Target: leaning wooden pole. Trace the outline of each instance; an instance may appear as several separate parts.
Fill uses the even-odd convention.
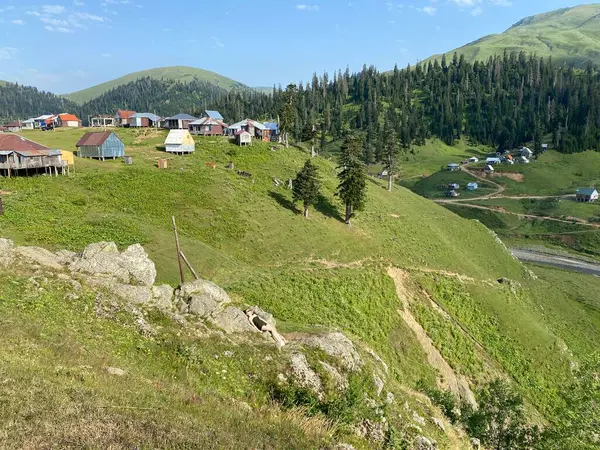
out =
[[[185,255],[181,250],[180,253],[180,254],[183,260],[187,266],[194,276],[197,281],[199,278],[199,277],[194,269],[188,260]]]
[[[180,244],[177,229],[175,218],[176,217],[172,216],[172,220],[176,246],[178,263],[180,276],[180,280],[181,284],[185,283],[184,271],[182,263]]]

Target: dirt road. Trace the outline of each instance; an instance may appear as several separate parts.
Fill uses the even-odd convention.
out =
[[[592,275],[600,276],[600,264],[569,257],[555,255],[531,250],[520,249],[511,249],[513,255],[523,262],[528,262],[551,266],[566,270],[569,270]]]

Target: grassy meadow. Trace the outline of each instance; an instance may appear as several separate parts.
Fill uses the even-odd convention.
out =
[[[322,196],[306,221],[293,204],[290,190],[273,182],[292,178],[310,155],[300,150],[261,143],[238,149],[224,138],[196,138],[196,153],[186,156],[166,155],[158,149],[166,134],[162,131],[118,129],[134,165],[77,159],[71,177],[0,178],[5,213],[0,218],[1,235],[23,244],[78,251],[95,241],[115,241],[121,248],[140,241],[157,265],[159,282],[179,283],[170,216],[176,216],[185,254],[201,276],[222,285],[239,304],[257,304],[273,312],[283,333],[337,329],[375,349],[390,366],[391,388],[398,399],[392,425],[400,430],[406,423],[404,400],[424,409],[410,393],[421,381],[432,385],[437,375],[412,331],[397,313],[403,307],[386,269],[392,265],[408,271],[413,314],[454,370],[467,376],[475,385],[497,376],[512,378],[539,420],[551,419],[561,401],[556,396],[557,387],[569,378],[571,365],[588,355],[600,341],[600,308],[596,300],[600,279],[535,267],[536,280],[480,222],[460,217],[452,212],[398,185],[391,194],[385,188],[385,182],[372,177],[368,183],[368,204],[348,228],[341,220],[341,206],[334,194],[337,184],[335,163],[325,158],[316,159],[322,181]],[[64,302],[61,286],[43,286],[41,293],[28,294],[28,277],[13,274],[0,277],[0,315],[0,332],[9,339],[0,352],[0,377],[16,380],[7,401],[12,405],[2,418],[18,415],[26,425],[18,429],[19,443],[34,446],[50,442],[65,442],[73,447],[90,445],[84,436],[71,436],[66,431],[76,428],[78,407],[95,422],[97,431],[114,426],[105,436],[123,436],[123,442],[143,442],[147,449],[172,441],[183,447],[197,445],[228,447],[227,439],[245,442],[247,431],[259,421],[263,441],[253,444],[270,448],[289,441],[289,448],[316,448],[340,439],[351,439],[341,417],[306,414],[306,410],[274,407],[266,382],[281,369],[282,360],[265,346],[232,349],[243,357],[232,361],[214,356],[232,347],[226,342],[206,342],[175,329],[164,317],[146,317],[160,328],[160,338],[148,341],[131,329],[94,316],[92,293],[72,303]],[[52,132],[24,132],[24,136],[52,147],[72,150],[84,130],[59,130]],[[111,390],[101,367],[111,365],[132,369],[116,390]],[[451,439],[428,424],[426,433],[437,438],[440,448],[456,448]],[[258,379],[248,378],[268,355],[275,365]],[[230,398],[255,405],[260,413],[249,418]],[[31,429],[45,429],[42,441],[32,443]],[[156,160],[167,157],[169,169],[157,169]],[[189,433],[196,426],[212,439]],[[48,413],[59,405],[66,405],[55,418]],[[69,424],[64,429],[53,431],[57,422]],[[236,170],[250,172],[251,177],[241,177]],[[473,216],[494,229],[496,224]],[[510,283],[498,284],[497,278],[509,279]],[[351,442],[364,449],[365,442]],[[132,409],[119,409],[126,402]],[[233,160],[235,170],[226,169]]]

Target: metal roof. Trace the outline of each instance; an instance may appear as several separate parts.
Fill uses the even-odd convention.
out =
[[[590,196],[594,194],[597,190],[593,188],[581,188],[576,191],[577,195],[583,195]]]
[[[204,117],[200,119],[192,122],[191,121],[190,125],[210,125],[217,126],[219,125],[226,126],[222,121],[209,117]]]
[[[77,142],[76,147],[87,146],[98,146],[103,145],[113,132],[109,131],[104,132],[88,132]]]
[[[118,117],[122,119],[127,119],[129,118],[136,113],[135,111],[127,110],[118,110],[116,114],[115,113],[115,117]]]
[[[137,113],[133,115],[129,118],[146,118],[154,122],[156,122],[160,120],[160,118],[158,115],[151,113]]]
[[[203,113],[207,116],[213,119],[222,120],[224,120],[223,116],[217,111],[211,110],[207,110]]]
[[[49,115],[42,115],[33,119],[35,121],[48,120],[46,119],[52,118],[55,116],[51,114]]]
[[[184,143],[184,139],[189,135],[191,138],[191,136],[188,130],[171,130],[168,135],[165,141],[165,145],[180,145]]]
[[[254,120],[250,119],[246,119],[230,126],[229,127],[229,128],[234,129],[238,129],[244,126],[250,125],[255,127],[262,131],[268,129],[263,124]]]
[[[30,140],[15,134],[4,134],[0,136],[0,150],[11,151],[44,151],[49,150],[49,148],[36,142]]]
[[[265,122],[264,124],[267,129],[271,131],[277,131],[278,129],[278,124],[274,122]]]
[[[21,124],[32,123],[36,120],[33,118],[28,119],[21,122],[23,123]]]
[[[174,116],[166,118],[165,120],[185,120],[192,121],[197,120],[199,119],[188,114],[182,113],[180,114],[174,115]]]

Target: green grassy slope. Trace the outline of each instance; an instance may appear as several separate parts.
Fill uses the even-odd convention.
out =
[[[169,67],[151,69],[128,74],[113,80],[86,89],[64,95],[65,97],[79,104],[82,104],[93,99],[114,88],[142,78],[149,77],[159,79],[166,79],[183,82],[188,82],[196,78],[211,83],[228,90],[237,87],[245,87],[240,83],[228,78],[213,72],[186,66],[175,66]]]
[[[0,179],[5,212],[0,218],[1,234],[22,243],[79,250],[92,241],[111,240],[122,246],[141,241],[157,265],[159,280],[176,284],[178,276],[170,219],[173,214],[177,219],[184,251],[201,276],[219,283],[240,302],[260,305],[274,312],[284,333],[321,327],[337,328],[374,348],[389,363],[393,379],[406,388],[415,387],[420,379],[430,383],[436,377],[415,337],[396,311],[402,307],[386,268],[396,266],[405,269],[413,282],[407,287],[415,295],[413,313],[454,369],[477,382],[502,373],[511,377],[539,413],[550,418],[561,401],[556,396],[556,386],[570,377],[570,363],[586,356],[600,340],[600,309],[595,301],[600,279],[535,268],[540,280],[533,280],[520,263],[511,257],[482,224],[461,217],[399,186],[390,195],[378,180],[369,180],[368,207],[348,227],[340,221],[340,204],[333,194],[337,184],[335,162],[316,158],[323,181],[323,197],[307,221],[292,207],[290,190],[274,186],[273,177],[283,180],[293,177],[309,155],[294,148],[272,151],[269,144],[258,143],[242,150],[219,138],[198,138],[196,154],[185,157],[169,156],[169,170],[156,169],[156,159],[166,156],[154,148],[164,140],[165,132],[150,130],[117,130],[135,161],[131,167],[119,162],[98,162],[77,159],[73,176]],[[26,136],[45,144],[72,150],[83,130],[58,130],[52,133],[24,132]],[[248,402],[248,394],[211,380],[224,397],[233,395]],[[176,375],[177,383],[192,383],[194,392],[204,392],[207,383]],[[225,168],[232,158],[237,169],[252,173],[251,180]],[[24,280],[0,280],[1,292]],[[434,298],[456,322],[430,306]],[[319,428],[312,442],[322,442],[329,431]],[[134,358],[137,353],[124,353],[110,345],[107,352]],[[22,328],[17,320],[7,324],[13,334]],[[150,366],[145,379],[162,378]],[[203,354],[196,359],[212,366],[210,355]],[[164,349],[151,354],[147,364],[152,365]],[[267,394],[255,387],[262,396],[256,403],[265,405]],[[40,302],[41,311],[59,307]],[[500,276],[514,281],[510,284],[495,282]],[[189,364],[158,359],[161,364]],[[205,162],[216,162],[216,170],[206,166]],[[246,365],[235,373],[242,379]],[[136,364],[122,360],[113,364]],[[280,426],[265,419],[276,430]],[[90,336],[103,334],[92,330]],[[74,349],[81,345],[75,338]]]
[[[516,24],[503,33],[487,36],[447,53],[450,57],[455,52],[464,55],[467,61],[486,60],[493,55],[502,55],[505,50],[517,52],[523,51],[529,54],[535,53],[538,57],[551,57],[556,61],[571,62],[578,66],[584,66],[590,60],[597,64],[600,64],[600,4],[591,4],[562,9],[526,18]],[[436,55],[429,59],[439,59],[442,55]]]

